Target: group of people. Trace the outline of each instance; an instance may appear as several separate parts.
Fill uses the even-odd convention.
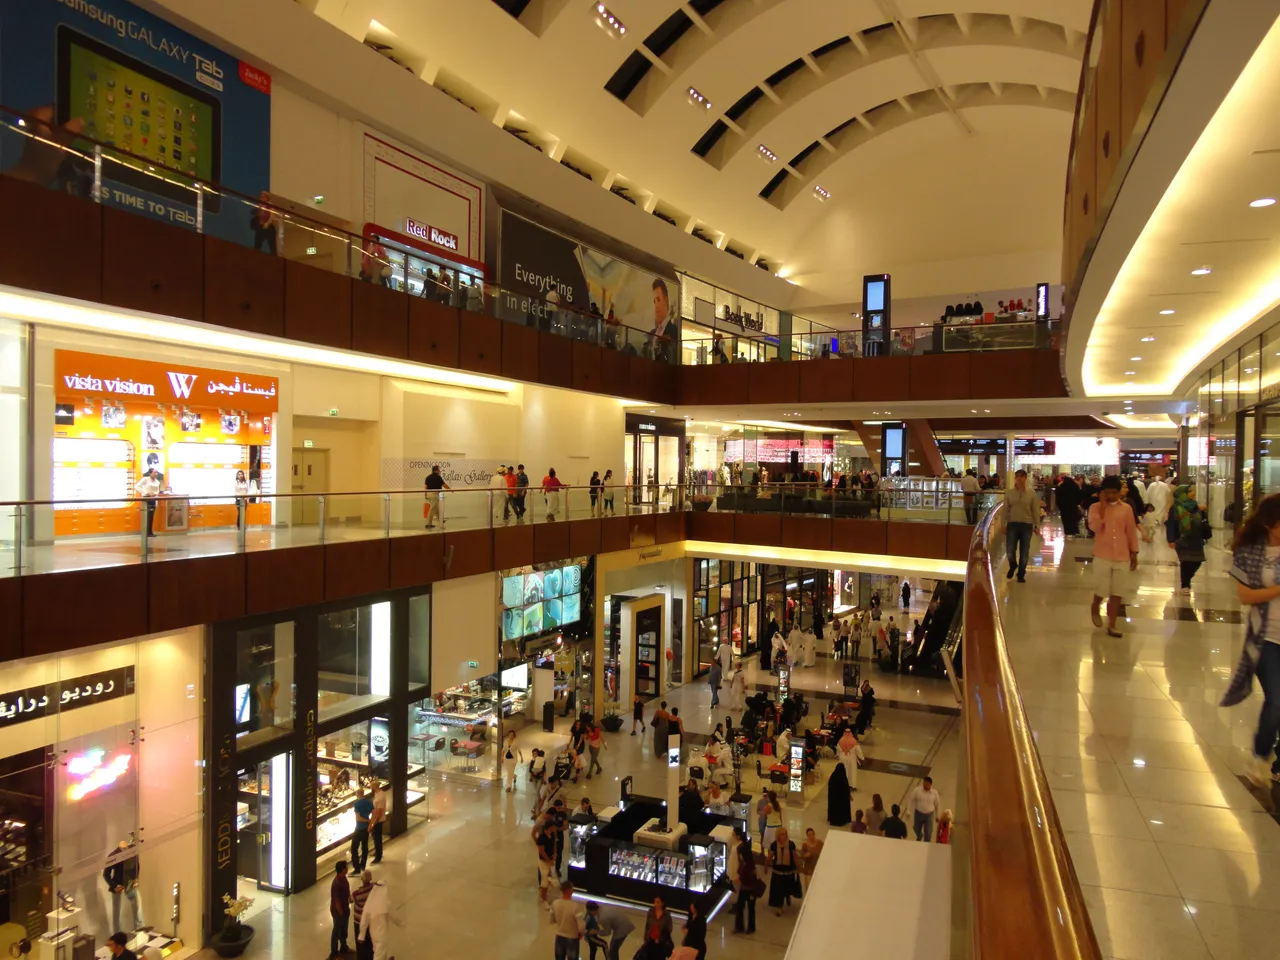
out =
[[[560,889],[560,896],[551,902],[549,910],[555,930],[555,960],[579,960],[581,942],[587,942],[592,960],[600,953],[608,960],[619,960],[623,943],[637,930],[628,909],[615,905],[574,899],[572,882],[565,882]],[[674,919],[661,896],[655,896],[640,927],[640,945],[633,960],[704,960],[707,952],[707,920],[710,907],[700,899],[690,903],[687,918],[683,924],[681,947],[674,945],[675,927]]]
[[[353,890],[348,877],[348,862],[338,860],[330,889],[330,910],[332,922],[329,960],[337,960],[341,955],[352,953],[348,941],[349,931],[354,930],[357,960],[388,960],[388,928],[393,921],[391,914],[389,895],[385,882],[376,880],[372,870],[357,868],[360,872],[361,885]]]

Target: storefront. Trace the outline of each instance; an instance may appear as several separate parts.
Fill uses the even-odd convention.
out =
[[[697,658],[695,664],[695,675],[700,676],[708,671],[720,642],[728,638],[735,656],[746,656],[757,649],[760,625],[759,610],[760,580],[756,563],[711,559],[693,559],[693,575],[692,613],[694,634],[697,641]]]
[[[626,484],[632,487],[631,503],[669,509],[675,501],[675,491],[684,483],[685,455],[685,421],[674,419],[627,413],[625,421],[624,475]]]
[[[429,709],[431,604],[430,594],[399,592],[216,626],[209,642],[206,687],[209,710],[206,751],[217,760],[208,766],[209,909],[219,911],[222,894],[253,896],[269,906],[273,894],[286,894],[312,885],[350,848],[358,790],[376,786],[388,792],[388,821],[385,840],[427,816],[426,759],[441,736],[436,725],[419,740],[422,711]]]
[[[682,273],[680,277],[681,307],[684,333],[681,362],[685,364],[703,364],[717,362],[713,352],[715,339],[719,337],[727,362],[758,362],[775,360],[806,359],[827,355],[833,350],[837,332],[824,324],[786,313]]]
[[[467,260],[456,252],[459,242],[456,236],[406,217],[399,230],[373,223],[365,224],[364,235],[368,240],[381,244],[386,251],[391,273],[386,279],[386,285],[411,295],[478,312],[483,312],[484,263]]]
[[[246,522],[252,526],[272,523],[271,504],[257,497],[275,492],[275,432],[279,387],[277,378],[267,375],[58,349],[54,351],[54,423],[52,449],[52,500],[67,501],[54,507],[54,536],[74,536],[140,532],[150,510],[155,533],[202,528],[235,528],[237,520],[236,484],[243,480],[252,495],[246,505]],[[152,470],[163,494],[157,504],[120,504],[121,500],[137,497],[136,483]]]
[[[771,618],[776,616],[779,627],[786,633],[796,626],[803,630],[813,626],[815,610],[821,610],[824,621],[830,620],[833,604],[831,571],[823,569],[795,568],[761,563],[758,567],[764,601],[760,611],[759,636],[763,637],[765,629]]]
[[[136,953],[149,945],[201,947],[214,921],[203,909],[201,753],[203,629],[190,629],[45,657],[9,661],[0,666],[0,921],[18,936],[32,938],[32,954],[42,960],[94,954],[114,931],[126,932]],[[113,893],[104,873],[125,889]]]

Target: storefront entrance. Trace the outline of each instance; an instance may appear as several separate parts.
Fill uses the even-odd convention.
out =
[[[289,814],[292,790],[291,757],[287,752],[280,752],[264,761],[241,768],[238,773],[237,828],[239,877],[253,883],[256,890],[289,893],[289,847],[290,829]]]
[[[624,474],[628,485],[632,487],[630,501],[637,505],[646,505],[653,509],[670,508],[675,500],[675,491],[684,481],[684,458],[685,421],[627,414]]]

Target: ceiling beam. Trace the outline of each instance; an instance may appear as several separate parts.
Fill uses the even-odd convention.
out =
[[[681,9],[704,34],[711,36],[714,32],[697,11],[692,7],[690,3],[686,2],[681,4]]]
[[[950,115],[963,135],[973,135],[973,129],[956,107],[953,92],[947,89],[942,80],[927,58],[918,48],[913,35],[894,0],[874,0],[877,6],[888,21],[892,23],[913,65],[922,79],[933,91]]]

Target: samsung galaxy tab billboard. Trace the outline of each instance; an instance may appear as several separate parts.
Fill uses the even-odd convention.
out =
[[[0,103],[26,116],[22,130],[5,129],[0,141],[0,171],[63,192],[92,197],[94,182],[92,155],[97,144],[103,151],[101,202],[193,228],[196,224],[196,180],[215,183],[252,198],[270,187],[270,76],[123,0],[24,0],[0,3]],[[203,204],[204,230],[232,241],[250,242],[254,207],[206,192]],[[24,131],[72,148],[74,153],[46,145]]]

